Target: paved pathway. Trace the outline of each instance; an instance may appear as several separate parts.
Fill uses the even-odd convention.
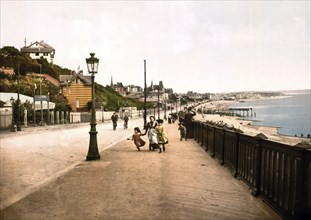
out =
[[[77,165],[85,161],[86,155],[88,151],[89,141],[89,133],[90,127],[89,123],[83,123],[79,124],[72,124],[38,127],[33,127],[23,128],[21,132],[0,132],[0,157],[1,161],[0,174],[0,189],[1,193],[0,198],[0,210],[26,196],[36,190],[43,185],[48,183],[56,177],[63,174]],[[98,147],[100,152],[127,138],[133,131],[133,126],[141,126],[143,123],[141,118],[130,119],[129,124],[129,129],[124,130],[120,119],[117,131],[113,131],[111,122],[97,123],[97,131]]]
[[[147,147],[138,153],[131,140],[123,140],[107,150],[100,142],[101,160],[89,162],[84,161],[85,157],[74,162],[67,164],[64,172],[46,177],[46,183],[37,185],[28,194],[1,210],[1,219],[49,219],[53,220],[74,219],[187,219],[281,219],[271,209],[258,199],[251,196],[246,185],[238,180],[233,178],[228,170],[213,159],[193,140],[179,141],[177,124],[165,124],[170,140],[166,152],[160,154],[156,151],[149,151]],[[68,152],[64,151],[62,156],[65,157]],[[112,135],[124,131],[119,130]],[[19,181],[19,177],[16,177],[15,181]],[[43,161],[49,160],[46,157]],[[46,170],[41,172],[50,172]]]

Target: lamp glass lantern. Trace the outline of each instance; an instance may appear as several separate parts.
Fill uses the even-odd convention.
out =
[[[93,56],[95,56],[95,53],[90,53],[91,57],[90,58],[86,58],[86,60],[88,71],[90,74],[94,74],[98,72],[98,69],[99,59]]]

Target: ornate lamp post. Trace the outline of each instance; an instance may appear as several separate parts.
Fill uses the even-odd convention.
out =
[[[147,120],[147,111],[146,100],[147,92],[146,77],[146,60],[144,60],[144,112],[143,116],[144,120],[144,129],[146,128]]]
[[[36,126],[36,111],[35,106],[36,108],[35,103],[36,99],[35,101],[36,90],[37,86],[36,88],[36,82],[34,85],[33,101],[33,126]]]
[[[17,100],[18,110],[18,114],[17,119],[18,117],[17,126],[17,131],[21,131],[20,115],[20,90],[19,77],[20,73],[19,75],[20,69],[20,64],[18,61],[18,71],[17,76],[18,92]]]
[[[157,97],[157,105],[158,119],[160,119],[160,108],[159,110],[160,106],[159,95],[159,91],[160,87],[159,89],[160,85],[160,82],[158,86]]]
[[[16,130],[15,131],[14,118],[14,99],[12,96],[10,100],[11,101],[12,109],[12,119],[11,132],[15,132]]]
[[[166,111],[166,101],[164,99],[164,119],[167,120]]]
[[[99,59],[95,57],[94,58],[95,53],[90,53],[91,57],[90,58],[86,58],[86,61],[88,69],[89,74],[91,74],[92,84],[92,106],[91,121],[90,123],[91,129],[89,133],[90,135],[89,148],[86,160],[96,160],[100,159],[99,150],[98,152],[97,137],[96,124],[95,105],[95,91],[94,78],[95,78],[94,74],[97,73],[98,69]]]

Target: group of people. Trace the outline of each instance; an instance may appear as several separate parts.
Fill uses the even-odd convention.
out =
[[[185,108],[183,113],[184,115],[183,119],[181,121],[180,119],[180,124],[182,124],[185,128],[186,131],[184,135],[185,135],[185,140],[189,139],[194,138],[194,132],[193,121],[192,123],[193,118],[196,114],[196,113],[190,106],[189,108]]]
[[[113,126],[113,130],[116,130],[118,118],[118,115],[115,113],[113,113],[112,117],[111,115],[111,119]],[[128,121],[129,119],[127,115],[124,115],[123,119],[124,121],[124,129],[127,129],[128,127]]]
[[[146,142],[140,137],[147,135],[149,142],[149,150],[153,150],[158,149],[160,153],[166,151],[166,145],[168,142],[168,137],[163,125],[164,120],[160,119],[156,120],[154,116],[150,116],[150,121],[146,124],[144,133],[142,133],[138,126],[134,128],[134,134],[132,135],[132,139],[139,152],[141,147],[145,146]],[[194,137],[193,125],[192,120],[196,113],[190,108],[185,108],[184,116],[182,120],[180,117],[180,121],[178,125],[178,129],[180,133],[180,141],[190,139]]]
[[[154,116],[150,116],[150,120],[146,125],[145,129],[145,133],[142,133],[138,127],[134,127],[134,134],[132,135],[132,139],[138,150],[139,151],[140,151],[140,147],[142,147],[146,144],[144,140],[140,137],[147,134],[149,142],[149,150],[153,150],[158,149],[160,153],[165,151],[166,150],[165,146],[168,142],[168,137],[166,132],[163,126],[163,122],[165,122],[161,119],[158,119],[156,122]]]

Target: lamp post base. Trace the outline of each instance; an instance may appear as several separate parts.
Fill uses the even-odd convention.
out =
[[[96,160],[100,160],[100,155],[87,155],[86,159],[87,161]]]
[[[89,131],[90,136],[89,149],[86,159],[87,161],[94,160],[98,160],[100,159],[99,150],[98,152],[97,137],[97,133],[98,133],[95,129],[95,125],[97,124],[90,124],[94,126],[94,131],[92,128],[90,132]]]

